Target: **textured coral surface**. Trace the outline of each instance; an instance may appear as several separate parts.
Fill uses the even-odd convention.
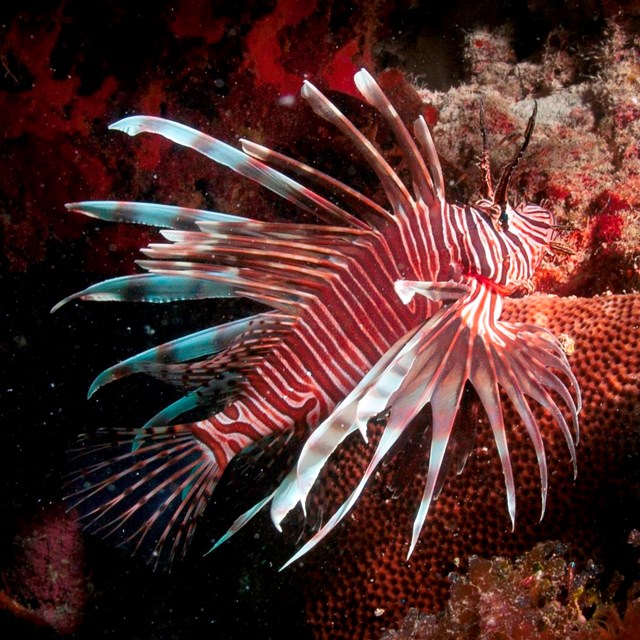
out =
[[[35,630],[45,605],[74,584],[90,598],[77,638],[256,637],[371,637],[398,626],[410,608],[442,608],[448,596],[450,571],[465,572],[470,553],[514,555],[549,537],[568,542],[567,560],[595,559],[607,571],[632,572],[624,541],[631,528],[638,528],[638,380],[624,373],[637,370],[637,298],[602,297],[592,301],[550,299],[518,303],[554,330],[565,330],[574,363],[586,386],[578,481],[573,483],[566,449],[554,427],[545,435],[553,465],[546,518],[539,525],[539,493],[529,444],[513,447],[520,478],[517,527],[513,534],[508,526],[501,477],[492,444],[481,427],[476,455],[439,501],[411,563],[403,561],[417,492],[411,458],[403,458],[404,476],[385,482],[394,467],[385,468],[358,510],[318,552],[288,572],[276,572],[297,542],[278,535],[265,517],[205,561],[200,555],[230,519],[211,508],[190,557],[170,575],[151,574],[145,566],[94,539],[86,539],[86,565],[76,546],[59,547],[75,570],[56,584],[44,578],[38,549],[55,547],[46,537],[58,535],[41,505],[60,507],[66,450],[79,432],[96,426],[137,426],[174,397],[156,383],[135,379],[125,389],[107,389],[88,404],[84,392],[97,372],[133,352],[250,310],[241,304],[172,306],[166,309],[76,307],[50,318],[53,303],[101,277],[133,272],[137,249],[154,237],[148,229],[105,225],[65,213],[63,203],[80,199],[128,198],[240,212],[264,219],[296,219],[294,211],[202,159],[152,137],[130,140],[106,130],[109,123],[133,112],[169,116],[232,142],[242,135],[314,164],[375,196],[375,181],[345,143],[295,97],[303,76],[308,75],[393,156],[392,138],[356,97],[352,71],[364,65],[377,74],[405,117],[422,112],[433,127],[452,199],[471,200],[478,194],[478,99],[484,100],[489,141],[496,167],[514,152],[535,98],[539,108],[538,129],[514,180],[519,195],[548,199],[562,222],[574,227],[562,239],[576,254],[550,258],[537,275],[541,291],[586,296],[639,291],[640,263],[639,216],[638,8],[633,1],[561,3],[499,1],[435,3],[358,0],[354,3],[285,0],[226,2],[195,0],[140,2],[29,0],[0,7],[0,232],[3,299],[0,332],[2,354],[0,483],[3,517],[0,539],[3,582],[0,605]],[[15,540],[24,540],[24,523],[30,523],[42,546],[21,545],[38,569],[17,581]],[[327,488],[345,490],[359,457],[352,453],[327,472]],[[78,623],[78,603],[57,620],[60,632]]]
[[[25,522],[13,541],[11,548],[11,561],[7,562],[1,573],[6,595],[16,602],[29,603],[37,616],[62,636],[76,631],[82,619],[87,598],[84,571],[83,547],[80,537],[80,527],[71,514],[65,514],[61,508],[42,509],[30,522]]]
[[[640,583],[636,583],[631,599],[621,615],[612,604],[607,604],[594,587],[594,566],[579,571],[562,556],[567,549],[554,541],[537,544],[531,551],[513,561],[504,558],[484,559],[474,556],[470,557],[468,575],[454,578],[446,611],[441,617],[413,609],[406,617],[400,629],[384,633],[381,640],[441,640],[454,637],[459,640],[500,638],[536,640],[607,640],[612,637],[621,640],[631,640],[637,636],[637,625],[640,620],[640,600],[637,596]]]

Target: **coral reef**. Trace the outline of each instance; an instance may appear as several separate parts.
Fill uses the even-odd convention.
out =
[[[79,526],[72,514],[66,514],[60,507],[51,507],[42,510],[29,521],[23,522],[20,532],[16,535],[10,548],[10,560],[5,562],[0,574],[4,598],[0,607],[6,612],[12,612],[15,617],[31,625],[31,630],[51,628],[59,635],[67,635],[76,631],[81,622],[87,598],[87,583],[84,571],[84,551]],[[10,625],[5,621],[5,628]]]
[[[616,638],[622,640],[635,638],[640,618],[640,581],[629,590],[629,600],[622,605],[623,615],[619,614],[616,607],[598,592],[595,586],[595,566],[578,572],[574,565],[565,559],[566,549],[557,543],[545,542],[537,545],[530,551],[512,561],[504,558],[484,559],[472,556],[469,561],[468,574],[461,576],[453,576],[449,600],[445,612],[439,616],[422,613],[414,609],[410,611],[398,630],[383,633],[380,640],[443,640],[447,638],[462,640],[604,640]]]

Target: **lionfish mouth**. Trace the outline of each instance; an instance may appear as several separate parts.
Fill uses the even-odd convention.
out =
[[[413,552],[431,505],[440,492],[454,451],[459,472],[473,449],[473,439],[457,421],[466,384],[473,387],[488,418],[504,473],[507,508],[513,526],[516,515],[515,485],[503,415],[503,398],[507,397],[522,421],[538,460],[543,515],[549,483],[544,443],[531,400],[551,415],[566,439],[575,475],[581,401],[578,384],[558,340],[543,327],[500,321],[503,296],[530,279],[544,251],[553,246],[552,215],[542,207],[523,204],[508,221],[506,195],[508,181],[532,134],[535,111],[528,124],[524,144],[493,189],[486,148],[481,162],[485,177],[485,202],[500,209],[489,221],[481,209],[446,203],[440,162],[424,118],[414,122],[415,141],[374,79],[363,69],[354,78],[364,98],[381,112],[395,135],[411,173],[412,193],[373,145],[320,91],[306,81],[301,92],[316,113],[333,124],[353,143],[378,176],[389,203],[388,210],[335,179],[283,155],[244,140],[241,150],[180,124],[156,117],[132,116],[110,126],[127,134],[154,133],[190,148],[252,180],[330,224],[267,223],[229,214],[147,203],[97,201],[71,204],[70,209],[105,220],[160,226],[166,243],[151,244],[141,265],[148,273],[105,281],[64,299],[55,309],[71,299],[160,302],[190,299],[242,297],[265,304],[272,310],[188,335],[128,359],[100,374],[90,389],[141,371],[186,389],[186,394],[135,431],[122,432],[112,452],[105,442],[85,449],[92,463],[71,477],[71,502],[88,528],[109,535],[121,533],[124,545],[147,549],[154,565],[184,551],[198,519],[230,459],[275,436],[287,441],[301,423],[313,429],[301,448],[299,458],[275,490],[237,519],[212,548],[219,546],[268,504],[276,528],[297,504],[305,510],[308,496],[334,451],[352,434],[359,432],[365,440],[374,422],[382,432],[368,464],[350,496],[285,566],[301,557],[325,537],[353,507],[376,468],[426,405],[432,408],[431,438],[426,483],[414,522],[408,557]],[[196,408],[209,410],[208,419],[175,425],[177,417]],[[308,188],[281,171],[308,178],[330,198]]]

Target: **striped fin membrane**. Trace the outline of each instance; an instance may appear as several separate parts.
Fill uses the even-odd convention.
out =
[[[197,230],[199,222],[236,222],[249,221],[249,219],[228,214],[161,204],[119,201],[86,201],[64,205],[68,210],[78,212],[93,218],[111,222],[122,222],[170,229],[191,230]]]
[[[426,404],[432,407],[431,441],[426,482],[415,517],[408,555],[414,550],[432,502],[437,498],[455,450],[459,473],[472,449],[473,439],[456,421],[466,384],[472,385],[484,409],[495,439],[505,481],[507,509],[513,524],[516,516],[515,484],[502,412],[502,392],[514,406],[534,447],[540,473],[542,514],[545,508],[548,481],[544,442],[530,403],[532,399],[552,416],[565,437],[575,474],[581,392],[558,341],[547,331],[536,326],[500,322],[502,302],[500,288],[468,274],[453,280],[437,281],[437,260],[424,252],[433,216],[451,216],[451,206],[446,203],[442,171],[429,129],[421,116],[414,124],[412,137],[371,74],[361,69],[354,82],[366,101],[380,112],[392,130],[409,169],[412,188],[407,187],[379,151],[317,88],[305,80],[301,93],[312,109],[349,139],[378,177],[390,210],[319,170],[244,139],[239,149],[179,123],[153,116],[131,116],[109,127],[133,135],[152,132],[194,150],[271,191],[326,224],[268,223],[230,214],[148,203],[97,201],[68,204],[66,208],[104,221],[142,224],[159,228],[164,241],[150,244],[138,264],[146,273],[110,279],[62,299],[53,310],[72,300],[162,302],[216,298],[241,297],[265,304],[270,310],[179,338],[131,357],[101,373],[90,387],[89,396],[106,384],[135,373],[146,373],[180,388],[185,394],[153,417],[140,429],[103,433],[76,453],[77,471],[70,477],[70,502],[89,531],[116,538],[123,547],[145,554],[154,566],[169,564],[184,553],[197,521],[230,459],[271,438],[281,436],[286,444],[294,429],[291,424],[272,424],[267,431],[248,434],[225,421],[224,410],[243,397],[271,353],[276,353],[303,324],[322,316],[325,295],[347,296],[358,313],[380,314],[376,331],[394,334],[379,345],[379,354],[360,371],[354,384],[322,416],[299,449],[298,460],[272,491],[238,518],[213,547],[219,546],[269,505],[274,524],[279,530],[287,514],[299,504],[303,510],[323,467],[342,443],[356,431],[366,442],[371,422],[384,415],[382,433],[367,467],[350,496],[286,564],[294,562],[320,542],[351,511],[372,474]],[[355,280],[356,291],[344,291],[342,276],[359,272],[364,254],[381,274],[378,298]],[[546,210],[533,208],[529,218],[512,223],[512,232],[537,234],[543,243],[549,235]],[[173,424],[182,414],[205,407],[212,417],[203,422]],[[426,315],[408,326],[399,319],[406,309],[428,309]],[[398,264],[411,265],[419,279],[403,279]],[[501,198],[517,162],[518,155],[501,185]],[[533,131],[532,117],[520,156]]]
[[[154,567],[169,566],[175,559],[183,556],[193,535],[198,514],[205,508],[221,473],[205,446],[198,442],[186,426],[173,426],[112,433],[99,432],[75,453],[74,466],[80,470],[70,476],[67,486],[69,506],[76,509],[86,530],[107,537],[113,537],[118,545],[131,551],[143,553]]]
[[[164,363],[180,363],[201,358],[222,351],[228,347],[232,341],[242,334],[258,316],[251,316],[213,327],[185,336],[150,349],[125,360],[101,373],[93,382],[88,393],[89,397],[104,385],[137,372],[143,372],[148,365]]]

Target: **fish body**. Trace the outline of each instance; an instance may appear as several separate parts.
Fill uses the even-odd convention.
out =
[[[146,554],[154,564],[170,562],[185,550],[197,521],[231,458],[276,436],[303,435],[298,459],[275,490],[237,519],[217,544],[225,540],[268,504],[278,529],[288,512],[305,501],[327,460],[346,438],[358,431],[366,439],[371,421],[383,425],[382,433],[365,472],[350,496],[289,562],[296,560],[326,536],[354,506],[369,477],[425,405],[432,405],[431,443],[426,484],[414,524],[409,553],[416,546],[423,523],[453,459],[461,472],[474,440],[456,421],[465,387],[473,386],[491,426],[503,467],[509,515],[515,520],[515,488],[502,412],[502,393],[512,402],[532,441],[540,466],[543,512],[547,487],[544,442],[528,401],[532,399],[549,411],[564,434],[575,469],[580,401],[578,386],[558,341],[544,328],[500,322],[503,296],[530,290],[533,273],[553,245],[556,231],[553,215],[541,206],[526,203],[512,207],[505,198],[509,179],[533,131],[532,116],[522,149],[504,170],[495,189],[487,170],[484,198],[472,206],[447,203],[440,163],[426,123],[419,117],[412,137],[373,78],[363,69],[354,78],[363,98],[380,111],[392,129],[411,174],[411,189],[406,186],[371,142],[315,87],[306,81],[301,94],[315,111],[348,137],[377,174],[389,205],[386,209],[350,187],[306,165],[245,140],[241,150],[175,122],[148,116],[129,117],[110,127],[131,134],[156,133],[199,152],[264,186],[326,224],[267,223],[222,213],[143,203],[97,201],[70,204],[68,208],[97,218],[158,226],[166,242],[150,244],[139,264],[147,273],[105,281],[69,297],[58,305],[73,299],[161,302],[185,299],[243,297],[266,305],[264,312],[193,334],[134,356],[100,374],[91,389],[140,371],[184,388],[186,394],[139,429],[121,432],[115,443],[89,446],[80,457],[86,464],[73,478],[71,500],[88,529],[117,537],[120,543]],[[181,423],[178,417],[195,408],[211,410],[207,419]]]

